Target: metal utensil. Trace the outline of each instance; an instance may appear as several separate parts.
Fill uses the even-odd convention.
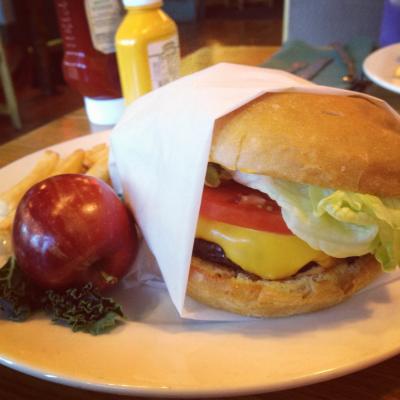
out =
[[[357,80],[357,74],[356,67],[354,61],[348,52],[342,44],[338,42],[335,42],[331,44],[332,48],[337,52],[341,60],[346,67],[347,71],[346,75],[342,76],[342,80],[345,82],[350,83],[350,84]]]
[[[309,64],[304,68],[297,72],[296,73],[297,76],[304,78],[304,79],[311,80],[322,71],[325,67],[331,63],[333,59],[328,57],[323,57]]]
[[[342,76],[342,81],[349,84],[349,89],[355,91],[364,92],[371,83],[362,73],[358,75],[356,65],[354,61],[346,49],[344,45],[338,42],[331,43],[333,49],[337,52],[341,60],[346,67],[347,71],[346,75]]]
[[[369,87],[371,83],[372,82],[367,79],[368,78],[362,77],[361,78],[354,80],[351,85],[349,89],[353,91],[364,92],[365,92],[368,87]]]
[[[304,61],[295,61],[286,69],[284,70],[287,72],[295,74],[295,73],[304,68],[308,65],[308,63]]]

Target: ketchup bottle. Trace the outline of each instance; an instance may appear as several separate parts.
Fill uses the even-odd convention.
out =
[[[115,52],[114,37],[117,28],[123,16],[123,8],[119,0],[54,0],[64,49],[63,72],[66,82],[83,96],[87,114],[90,121],[97,124],[111,125],[117,122],[124,108],[124,102],[122,95]]]

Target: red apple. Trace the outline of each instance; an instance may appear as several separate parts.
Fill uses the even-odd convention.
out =
[[[13,244],[17,263],[28,278],[38,285],[44,288],[59,289],[82,285],[90,281],[101,290],[117,281],[126,274],[136,257],[138,246],[138,237],[133,218],[111,187],[101,180],[88,176],[76,174],[66,174],[51,177],[33,186],[23,197],[16,211],[13,229]]]

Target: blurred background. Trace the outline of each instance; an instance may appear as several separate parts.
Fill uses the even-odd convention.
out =
[[[178,25],[181,58],[205,46],[209,49],[220,49],[224,46],[263,46],[256,49],[260,54],[269,46],[269,60],[263,63],[263,67],[284,69],[296,73],[291,68],[300,61],[312,68],[322,57],[329,60],[328,68],[320,69],[317,76],[305,78],[319,84],[364,91],[371,86],[363,73],[362,66],[367,56],[377,48],[400,43],[400,0],[163,0],[163,9]],[[65,83],[62,71],[63,49],[59,26],[57,21],[56,4],[66,9],[75,6],[83,10],[84,4],[94,4],[108,18],[112,11],[104,6],[111,3],[119,9],[118,1],[83,3],[83,0],[0,0],[0,105],[0,144],[5,142],[83,106],[82,96]],[[398,63],[397,58],[390,61],[385,54],[385,61],[379,60],[379,66]],[[390,70],[388,75],[400,76],[400,65],[398,72]],[[83,70],[87,67],[79,60],[77,65]],[[97,58],[91,65],[101,68]],[[83,25],[80,19],[76,26],[79,30]],[[62,33],[69,35],[67,24]],[[379,78],[388,73],[379,70]],[[78,70],[74,66],[74,80]],[[348,78],[351,74],[354,79],[349,83]],[[105,23],[99,22],[100,31]],[[106,73],[101,80],[112,75]],[[123,11],[122,0],[118,0],[120,4]],[[86,14],[82,14],[86,24]],[[163,23],[161,18],[156,24]],[[69,58],[63,65],[70,63]]]
[[[61,65],[63,52],[53,0],[0,0],[0,29],[4,47],[16,94],[20,116],[23,123],[21,129],[16,129],[8,115],[0,115],[0,144],[3,143],[76,109],[83,106],[82,96],[68,87],[63,80]],[[164,9],[178,24],[182,57],[203,46],[215,44],[230,45],[281,45],[282,39],[283,0],[164,0]]]

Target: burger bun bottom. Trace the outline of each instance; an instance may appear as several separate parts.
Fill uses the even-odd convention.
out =
[[[380,265],[371,254],[360,257],[340,260],[339,263],[327,269],[317,266],[289,278],[275,281],[257,279],[245,273],[194,257],[192,259],[188,285],[188,295],[194,299],[211,307],[247,316],[260,317],[281,317],[310,312],[330,307],[343,301],[370,283],[380,275],[382,270]]]

